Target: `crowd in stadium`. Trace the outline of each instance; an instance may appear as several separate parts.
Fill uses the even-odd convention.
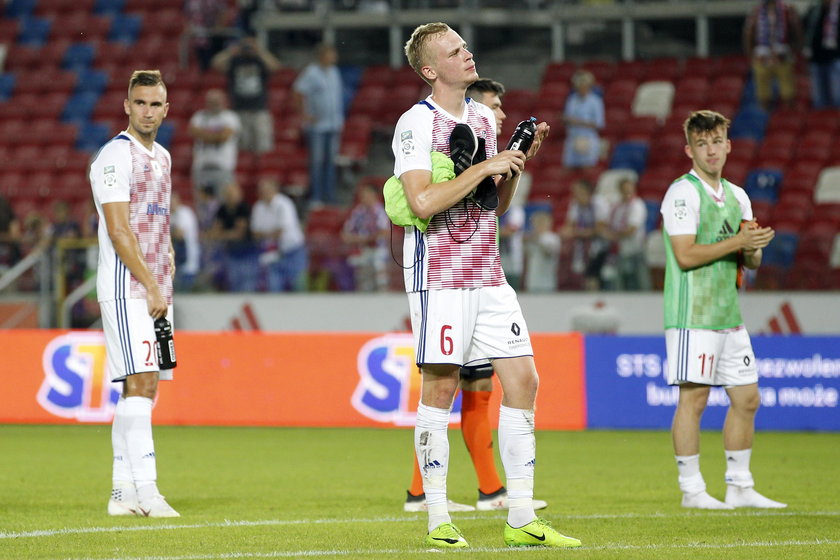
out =
[[[401,231],[388,225],[378,195],[386,177],[369,165],[372,145],[389,136],[401,111],[428,94],[410,67],[344,65],[329,44],[312,49],[310,64],[294,70],[253,38],[252,17],[265,2],[187,1],[180,7],[161,0],[13,0],[5,4],[0,29],[5,54],[0,77],[0,271],[8,269],[36,247],[49,247],[57,238],[93,238],[96,226],[86,169],[95,151],[124,126],[123,104],[128,68],[160,67],[168,88],[169,114],[156,139],[172,152],[174,192],[171,214],[179,264],[177,284],[181,291],[401,290]],[[517,123],[534,113],[553,126],[540,158],[529,165],[513,208],[502,220],[500,241],[504,268],[511,283],[525,291],[579,290],[644,290],[661,286],[662,252],[659,206],[667,185],[688,169],[681,123],[691,110],[707,106],[733,119],[727,178],[748,190],[759,223],[773,226],[778,236],[765,253],[763,272],[748,286],[766,289],[835,289],[840,287],[840,149],[833,139],[840,129],[840,51],[837,46],[837,3],[826,0],[801,13],[778,2],[744,15],[744,53],[719,57],[666,58],[617,61],[596,59],[548,63],[537,89],[509,87],[502,104],[506,113],[502,138],[507,138]],[[68,279],[78,283],[86,276],[84,255],[69,260]],[[338,2],[336,9],[388,10],[384,2]],[[40,279],[33,273],[18,280],[17,290],[36,290]],[[307,10],[308,2],[276,2],[273,9]],[[175,56],[188,43],[186,57]]]

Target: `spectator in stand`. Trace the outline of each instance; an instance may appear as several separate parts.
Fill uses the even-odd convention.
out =
[[[525,236],[525,248],[527,256],[527,265],[525,279],[525,289],[529,292],[554,292],[557,288],[557,278],[562,240],[559,234],[553,231],[553,218],[550,212],[540,210],[532,214],[530,221],[531,229]]]
[[[219,89],[209,89],[205,95],[205,108],[198,111],[190,118],[189,134],[194,139],[192,173],[193,184],[198,190],[209,186],[213,188],[215,195],[219,194],[223,186],[233,181],[237,163],[238,151],[238,138],[241,128],[239,117],[235,112],[226,108],[225,93]]]
[[[237,292],[255,292],[257,285],[257,277],[256,254],[249,227],[250,213],[250,207],[243,198],[243,194],[239,184],[232,182],[224,188],[222,196],[222,203],[217,212],[216,219],[210,234],[211,239],[220,242],[225,279],[224,286],[227,290]]]
[[[241,150],[258,153],[264,153],[272,150],[274,139],[274,129],[272,116],[268,108],[269,80],[271,73],[280,68],[280,63],[276,57],[258,43],[254,37],[245,37],[216,54],[212,61],[212,67],[227,75],[230,98],[233,110],[238,114],[241,124],[239,142]]]
[[[255,204],[251,214],[251,232],[259,247],[259,264],[265,275],[267,289],[272,292],[293,291],[301,291],[305,289],[305,274],[308,264],[308,253],[306,248],[304,235],[294,202],[286,195],[280,192],[277,179],[267,177],[260,180],[258,187],[259,200]]]
[[[354,268],[355,290],[367,292],[387,290],[388,283],[387,266],[389,262],[388,242],[391,224],[379,195],[379,189],[371,184],[364,184],[360,186],[358,203],[352,209],[342,231],[342,240],[351,247],[351,254],[347,261]]]
[[[612,245],[609,264],[615,269],[614,279],[607,279],[606,269],[602,274],[602,280],[608,289],[631,291],[650,290],[650,278],[645,259],[645,249],[647,210],[644,201],[636,195],[636,181],[625,177],[619,184],[621,199],[613,209],[604,236]]]
[[[336,49],[331,45],[323,43],[316,48],[317,61],[309,64],[298,77],[293,86],[297,106],[303,117],[304,131],[308,141],[310,178],[310,202],[316,206],[327,203],[334,203],[336,199],[337,172],[336,165],[340,139],[344,123],[343,88],[340,74],[336,65],[338,58]]]
[[[172,241],[175,249],[176,266],[175,273],[175,290],[181,292],[188,292],[193,291],[200,268],[201,247],[200,249],[198,219],[192,208],[183,203],[179,194],[173,190],[171,194],[170,208],[171,232]]]
[[[81,227],[78,221],[71,216],[69,204],[64,200],[56,200],[52,205],[52,212],[53,220],[50,232],[51,236],[55,239],[62,238],[79,238],[81,235]]]
[[[198,201],[196,205],[196,213],[200,232],[208,232],[212,229],[215,222],[218,211],[221,205],[220,199],[216,195],[215,191],[213,187],[207,186],[198,189]]]
[[[605,240],[599,235],[609,218],[609,207],[605,200],[594,193],[594,187],[591,182],[580,178],[572,186],[573,199],[569,206],[565,222],[560,232],[562,238],[573,242],[572,270],[575,274],[584,276],[584,288],[589,291],[599,290],[600,286],[600,272],[607,254],[607,246]]]
[[[815,109],[820,109],[829,107],[840,108],[840,0],[822,0],[819,4],[811,7],[805,17],[805,32],[806,38],[805,45],[810,63],[812,104]]]
[[[52,222],[48,234],[53,242],[62,239],[77,239],[81,237],[81,227],[79,223],[71,214],[69,204],[64,200],[58,199],[52,205]],[[75,247],[67,250],[63,256],[63,275],[68,287],[74,287],[83,280],[86,267],[86,261],[85,250]]]
[[[224,46],[226,40],[229,36],[229,25],[232,13],[228,0],[186,0],[184,4],[184,12],[187,22],[185,31],[189,37],[201,70],[205,71],[210,67],[212,59]]]
[[[567,100],[564,112],[564,120],[566,127],[566,137],[564,149],[563,163],[565,167],[578,168],[590,167],[597,164],[601,154],[601,144],[599,132],[605,125],[605,113],[604,102],[601,96],[593,91],[595,80],[593,74],[584,70],[577,70],[572,77],[573,90]]]
[[[20,238],[20,225],[11,204],[7,198],[0,194],[0,272],[12,266],[19,260],[20,256],[18,243]]]
[[[746,20],[743,35],[743,43],[744,51],[751,60],[757,100],[765,110],[769,110],[772,104],[773,90],[773,80],[777,83],[781,102],[791,108],[795,100],[795,89],[796,85],[794,67],[795,59],[802,46],[802,25],[796,9],[782,0],[760,0]]]

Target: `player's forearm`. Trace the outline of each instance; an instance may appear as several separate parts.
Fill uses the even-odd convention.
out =
[[[407,186],[404,180],[403,185],[406,192],[406,197],[413,212],[419,219],[427,219],[450,208],[465,198],[486,176],[481,170],[482,166],[480,164],[467,169],[460,175],[449,181],[438,183],[431,183],[431,173],[428,177],[428,183],[419,187]]]
[[[117,231],[115,232],[109,232],[109,236],[116,252],[121,261],[128,269],[132,276],[136,279],[148,290],[159,289],[152,274],[147,265],[136,238],[133,233],[125,231]]]
[[[694,243],[678,249],[675,246],[675,257],[681,269],[686,270],[693,269],[705,265],[722,258],[742,248],[737,237],[733,237],[713,244],[698,244]]]
[[[760,266],[762,259],[762,249],[758,249],[754,251],[743,251],[744,267],[754,270]]]

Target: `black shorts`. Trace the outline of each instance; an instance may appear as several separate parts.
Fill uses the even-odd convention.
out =
[[[490,378],[494,372],[492,364],[487,363],[482,365],[472,366],[468,366],[460,368],[460,378],[469,381]]]

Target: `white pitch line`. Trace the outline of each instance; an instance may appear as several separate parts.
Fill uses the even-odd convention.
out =
[[[115,557],[109,559],[91,558],[65,559],[69,560],[230,560],[255,558],[331,557],[365,555],[397,555],[403,558],[410,555],[425,555],[431,552],[437,552],[437,549],[416,550],[394,549],[359,549],[355,550],[313,550],[261,552],[237,552],[214,554],[163,556]],[[797,540],[783,541],[766,541],[716,544],[710,543],[666,544],[632,545],[616,543],[597,546],[584,546],[578,550],[603,551],[629,551],[633,550],[648,551],[675,550],[716,550],[754,548],[766,548],[835,545],[840,545],[840,540],[817,539],[810,541]],[[458,550],[458,554],[483,553],[501,553],[508,554],[517,552],[522,553],[544,551],[543,547],[536,547],[525,549],[518,549],[495,547],[472,547]]]
[[[0,540],[5,539],[32,538],[71,535],[139,531],[154,531],[235,527],[260,526],[278,526],[310,524],[361,523],[404,523],[424,520],[426,516],[413,515],[409,516],[351,519],[343,518],[331,519],[273,520],[242,520],[185,524],[170,524],[86,527],[38,530],[19,532],[0,532]],[[552,517],[559,522],[563,520],[637,519],[653,519],[708,516],[708,512],[687,512],[678,514],[655,513],[645,514],[633,513],[615,514],[558,515]],[[715,512],[711,514],[720,517],[757,517],[840,516],[840,511],[793,511],[758,510],[747,512]],[[489,515],[456,515],[458,520],[472,520],[491,519],[495,517],[502,518],[503,514]]]

